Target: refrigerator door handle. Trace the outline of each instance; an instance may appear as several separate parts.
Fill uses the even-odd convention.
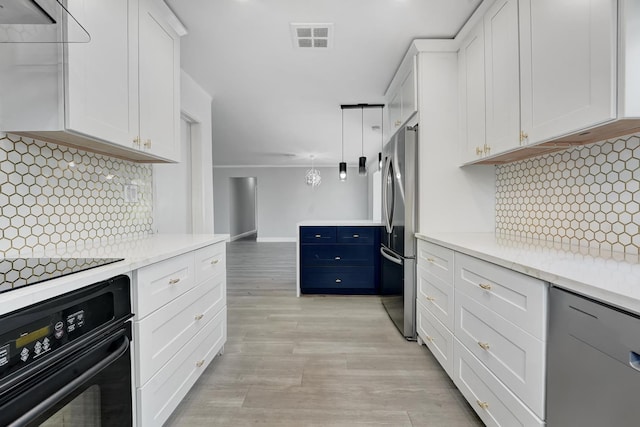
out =
[[[389,176],[391,172],[392,166],[391,162],[391,158],[386,158],[385,169],[383,176],[383,182],[382,186],[383,192],[383,202],[385,221],[385,227],[388,234],[392,233],[392,218],[393,212],[389,212],[388,199],[388,190]],[[393,177],[391,177],[392,181],[392,191],[394,191],[395,183],[393,183]],[[391,196],[395,198],[395,194]]]
[[[395,263],[399,265],[403,265],[403,259],[387,249],[383,246],[380,247],[380,252],[383,257],[390,261]]]

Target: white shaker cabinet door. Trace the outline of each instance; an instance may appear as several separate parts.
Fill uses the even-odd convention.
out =
[[[139,30],[139,67],[140,139],[141,148],[159,156],[172,160],[179,160],[179,145],[180,141],[179,120],[180,116],[179,93],[180,66],[179,61],[179,37],[171,27],[167,24],[162,15],[151,0],[140,0]]]
[[[519,61],[518,28],[518,0],[498,0],[489,10],[484,18],[485,44],[486,98],[486,138],[488,149],[486,155],[493,155],[518,147],[520,143],[520,84]]]
[[[522,129],[528,143],[537,143],[614,119],[616,115],[616,73],[617,2],[613,0],[520,0],[520,16],[522,100]]]
[[[482,23],[475,29],[463,43],[459,52],[459,68],[461,99],[461,154],[463,162],[475,161],[485,156],[484,149],[486,144],[485,135],[485,70],[484,31]]]
[[[138,112],[137,61],[133,54],[138,39],[130,37],[137,29],[137,0],[70,0],[66,3],[70,11],[87,30],[91,37],[90,43],[70,43],[62,45],[66,52],[66,90],[65,127],[76,132],[131,148],[138,129]]]

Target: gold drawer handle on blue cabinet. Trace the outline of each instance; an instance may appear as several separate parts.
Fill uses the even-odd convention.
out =
[[[338,279],[335,280],[335,283],[341,283],[342,281],[342,280],[338,278]]]
[[[336,260],[341,260],[341,257],[340,256],[336,256],[335,259]]]
[[[359,238],[359,234],[353,234],[353,238]]]
[[[317,234],[316,233],[315,238],[320,238],[323,236],[321,234]]]

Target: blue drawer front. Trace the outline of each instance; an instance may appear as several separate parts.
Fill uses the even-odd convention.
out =
[[[337,242],[340,243],[367,244],[373,244],[375,241],[375,236],[377,229],[376,227],[338,227],[337,232]]]
[[[300,227],[300,239],[301,243],[336,243],[336,227]]]
[[[376,292],[374,267],[308,267],[301,270],[301,291],[304,293],[321,293],[325,292],[330,293],[337,293],[356,290],[364,291],[368,293]]]
[[[308,244],[306,245],[301,245],[300,251],[300,261],[303,266],[370,266],[374,265],[374,252],[370,246],[366,245],[316,245]]]

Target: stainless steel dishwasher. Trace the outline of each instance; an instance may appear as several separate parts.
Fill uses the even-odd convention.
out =
[[[547,427],[590,426],[599,427],[606,426],[619,427],[640,425],[640,316],[604,304],[554,287],[550,294],[550,300],[547,369]]]

